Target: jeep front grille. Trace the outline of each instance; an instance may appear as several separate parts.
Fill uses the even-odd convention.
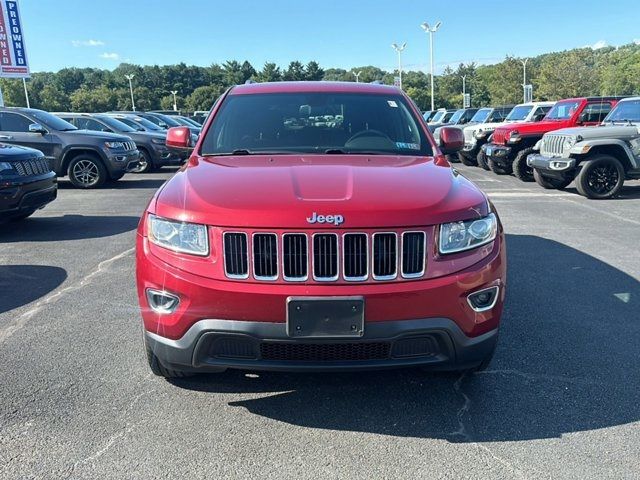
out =
[[[248,278],[248,265],[247,234],[240,232],[226,232],[224,235],[224,253],[225,273],[229,278],[238,279],[243,279]]]
[[[46,158],[38,157],[32,159],[14,162],[12,162],[13,169],[15,169],[19,176],[24,176],[39,175],[47,173],[51,171],[49,164]]]
[[[368,236],[364,233],[348,233],[343,236],[343,276],[345,280],[352,281],[362,281],[367,279],[368,275]]]
[[[306,234],[299,234],[283,234],[283,270],[284,280],[289,281],[305,281],[308,277],[308,238]]]
[[[316,281],[334,281],[338,279],[338,238],[337,234],[331,233],[319,233],[313,235],[313,276]]]
[[[133,142],[124,142],[124,149],[128,151],[132,150],[136,150],[137,148],[136,144]]]
[[[498,145],[502,145],[506,144],[506,130],[499,128],[498,128],[494,131],[492,141],[493,143]]]
[[[389,281],[397,279],[414,279],[424,276],[426,269],[427,236],[425,232],[412,230],[396,232],[347,232],[340,234],[333,232],[298,233],[250,232],[227,231],[223,235],[224,274],[231,279],[266,281],[304,282],[310,280],[317,282],[333,282],[342,280],[346,282]]]
[[[375,233],[373,236],[373,278],[377,280],[389,280],[394,279],[397,275],[397,235],[394,233]]]
[[[423,276],[425,266],[424,262],[426,237],[424,232],[404,232],[402,235],[402,275],[406,278],[413,278]]]
[[[541,155],[552,156],[556,157],[558,156],[562,156],[564,152],[564,146],[566,141],[569,137],[565,135],[544,135],[541,147]]]
[[[266,233],[259,233],[253,235],[253,256],[254,278],[261,280],[274,280],[278,278],[278,260],[277,237],[275,234]]]

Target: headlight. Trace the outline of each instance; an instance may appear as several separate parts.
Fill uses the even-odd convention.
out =
[[[4,172],[5,171],[12,171],[13,169],[12,164],[11,164],[7,162],[0,162],[0,173]]]
[[[481,139],[485,137],[486,137],[489,132],[488,131],[484,131],[481,129],[477,130],[474,135],[476,139]]]
[[[521,138],[519,133],[516,129],[509,134],[509,142],[512,143],[516,143],[516,142],[520,141]]]
[[[122,142],[105,142],[105,146],[109,149],[124,149],[125,147],[124,143]]]
[[[152,138],[151,141],[153,144],[164,145],[166,144],[166,139],[156,138]]]
[[[455,222],[441,225],[439,239],[439,250],[440,254],[447,254],[464,251],[478,247],[491,242],[495,239],[497,232],[497,217],[492,213],[482,219]]]
[[[569,137],[565,139],[564,145],[564,149],[567,150],[571,149],[576,143],[576,139],[573,137]]]
[[[208,239],[206,226],[164,219],[150,214],[149,217],[149,240],[153,243],[165,248],[178,252],[186,253],[194,255],[204,256],[208,255],[209,251]]]

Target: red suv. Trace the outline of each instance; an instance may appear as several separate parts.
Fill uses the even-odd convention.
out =
[[[397,88],[371,84],[314,82],[236,85],[217,101],[194,148],[187,127],[176,127],[168,131],[167,144],[174,149],[193,149],[189,162],[155,194],[140,222],[137,238],[137,284],[144,325],[144,339],[150,367],[157,376],[173,377],[201,371],[214,372],[230,368],[260,370],[325,370],[417,366],[459,370],[483,368],[488,364],[495,349],[505,293],[506,255],[503,230],[493,205],[476,186],[449,166],[443,155],[460,150],[464,141],[460,129],[443,128],[438,148],[413,102]]]
[[[544,134],[556,130],[577,126],[594,126],[599,124],[607,115],[622,97],[589,97],[585,98],[575,98],[558,101],[546,115],[542,121],[531,123],[513,123],[499,127],[494,131],[492,143],[485,148],[489,166],[494,173],[501,175],[514,173],[520,180],[528,182],[534,181],[533,170],[527,163],[527,157],[535,151],[536,145]]]

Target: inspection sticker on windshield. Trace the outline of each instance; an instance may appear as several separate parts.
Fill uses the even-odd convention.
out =
[[[388,100],[388,102],[387,102],[389,106],[394,108],[398,108],[398,104],[394,101],[392,100]]]
[[[419,144],[413,143],[396,142],[396,144],[397,148],[402,149],[419,150],[420,148]]]

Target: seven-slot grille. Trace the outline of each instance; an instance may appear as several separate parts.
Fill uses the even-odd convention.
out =
[[[124,144],[124,149],[128,151],[131,150],[136,150],[137,148],[136,144],[133,142],[126,141],[128,142],[123,142]]]
[[[13,167],[17,172],[21,176],[25,176],[38,175],[47,173],[51,171],[49,164],[46,158],[38,157],[28,160],[19,161],[15,162],[12,162]]]
[[[498,128],[494,131],[493,136],[492,142],[495,144],[502,145],[506,144],[506,130]]]
[[[561,135],[545,135],[542,144],[541,153],[545,155],[554,156],[562,156],[564,152],[564,145],[566,140],[569,136]]]
[[[345,233],[341,236],[335,233],[323,232],[310,235],[303,233],[286,233],[281,235],[267,232],[256,232],[250,237],[246,232],[224,232],[223,237],[225,275],[232,279],[248,279],[251,269],[254,279],[262,281],[274,281],[281,277],[284,281],[307,281],[310,277],[317,282],[329,282],[341,279],[349,282],[366,281],[370,277],[379,281],[392,280],[401,277],[406,279],[422,277],[425,271],[426,245],[426,234],[422,231],[407,231],[400,234],[393,232],[377,232],[372,234],[356,232]]]

